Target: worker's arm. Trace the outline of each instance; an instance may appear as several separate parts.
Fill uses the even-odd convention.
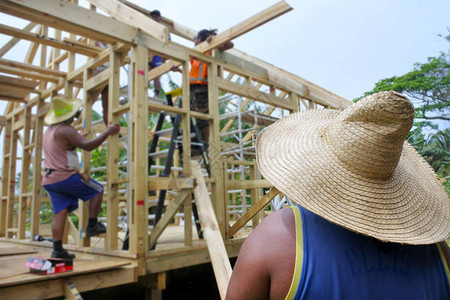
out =
[[[223,44],[216,48],[223,51],[230,49],[234,47],[234,43],[230,41],[227,42]],[[211,35],[205,40],[209,43],[211,43],[212,39],[213,39],[214,35]]]
[[[217,49],[224,51],[230,49],[234,47],[234,43],[230,41],[228,41],[228,42],[218,47]]]
[[[233,270],[227,291],[226,300],[233,300],[250,299],[254,300],[267,299],[282,299],[287,295],[293,275],[295,258],[295,225],[293,213],[291,209],[284,209],[275,212],[266,218],[258,225],[244,242]]]
[[[109,124],[104,132],[92,139],[85,139],[76,129],[71,126],[63,126],[55,132],[55,138],[61,147],[66,150],[70,150],[76,147],[87,151],[91,151],[100,146],[107,137],[111,135],[119,132],[120,128],[119,124]]]

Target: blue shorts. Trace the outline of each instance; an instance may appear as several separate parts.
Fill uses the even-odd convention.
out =
[[[84,201],[88,201],[99,193],[103,191],[103,186],[91,178],[89,182],[84,181],[80,175],[75,174],[67,179],[56,183],[42,186],[49,193],[53,207],[54,214],[56,214],[67,208],[69,213],[77,209],[78,207],[78,198]]]

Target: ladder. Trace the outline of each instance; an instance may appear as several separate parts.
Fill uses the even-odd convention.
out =
[[[183,150],[180,134],[181,114],[171,115],[172,129],[162,129],[164,121],[167,115],[165,111],[161,111],[158,117],[153,138],[149,150],[149,157],[148,164],[149,174],[155,158],[166,157],[165,165],[160,177],[169,177],[173,163],[173,158],[176,147],[182,152]],[[191,129],[191,144],[199,149],[209,176],[210,176],[210,166],[208,154],[195,118],[191,117],[190,123]],[[164,206],[164,201],[168,190],[160,190],[157,205],[154,222],[155,226],[161,218]],[[166,94],[167,104],[171,106],[174,105],[172,97],[175,96],[179,96],[178,108],[182,106],[181,91],[181,87]],[[192,210],[198,235],[202,240],[203,236],[199,219],[197,208],[194,202],[192,202]],[[160,137],[170,135],[171,136],[168,148],[160,151],[156,151]],[[128,230],[123,245],[123,250],[128,250]]]

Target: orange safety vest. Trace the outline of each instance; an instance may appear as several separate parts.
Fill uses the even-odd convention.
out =
[[[190,80],[190,84],[201,84],[206,85],[208,84],[207,63],[205,63],[193,58],[191,58],[190,62],[191,66],[190,73],[189,72]],[[207,51],[209,52],[206,52],[206,55],[211,55],[211,51]]]

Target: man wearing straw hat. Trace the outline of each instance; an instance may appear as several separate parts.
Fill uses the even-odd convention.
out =
[[[42,182],[44,189],[49,193],[54,211],[54,218],[52,224],[53,250],[51,257],[72,259],[76,256],[67,252],[62,245],[62,241],[67,214],[78,208],[78,199],[89,202],[89,222],[85,233],[88,238],[106,232],[106,226],[96,221],[101,207],[103,192],[103,185],[79,173],[80,167],[77,152],[77,148],[90,151],[98,147],[108,136],[118,133],[120,129],[119,124],[109,124],[104,132],[92,139],[87,140],[71,125],[73,121],[81,112],[82,101],[78,99],[66,99],[58,96],[51,99],[51,108],[44,118],[45,123],[50,126],[43,135],[43,149],[45,157],[44,163],[45,171]]]
[[[450,251],[445,241],[450,232],[450,203],[448,195],[431,167],[405,139],[413,123],[414,109],[408,98],[394,92],[383,92],[366,97],[343,111],[331,110],[309,110],[293,114],[266,128],[259,136],[257,142],[257,164],[262,175],[280,191],[298,205],[275,212],[261,222],[243,244],[228,287],[227,299],[450,299],[449,268]]]

